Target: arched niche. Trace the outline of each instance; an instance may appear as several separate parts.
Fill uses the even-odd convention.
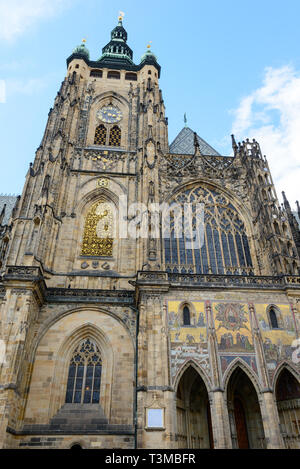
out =
[[[300,382],[293,373],[284,366],[278,373],[275,385],[275,393],[277,406],[280,422],[280,426],[281,432],[286,448],[291,449],[300,449]]]
[[[230,424],[232,443],[233,448],[238,449],[264,449],[266,445],[262,417],[257,392],[254,385],[246,372],[240,366],[236,365],[231,371],[231,373],[227,378],[227,401]]]
[[[211,418],[210,405],[207,388],[202,378],[193,366],[189,365],[183,372],[177,384],[176,401],[176,436],[178,443],[178,448],[213,448],[213,436]]]
[[[65,403],[67,383],[70,360],[76,345],[89,336],[97,345],[101,353],[102,361],[102,370],[100,396],[100,404],[109,423],[116,424],[130,424],[132,420],[133,390],[133,379],[128,378],[133,376],[134,360],[134,351],[132,339],[127,328],[117,316],[96,307],[88,307],[67,311],[62,315],[58,315],[56,320],[50,322],[46,330],[40,336],[31,360],[33,364],[25,413],[24,424],[47,424]]]
[[[100,396],[100,404],[107,418],[110,414],[111,398],[111,389],[114,360],[112,348],[108,337],[99,327],[92,324],[85,324],[75,329],[65,340],[58,351],[54,374],[57,378],[53,384],[50,401],[49,412],[51,418],[66,402],[66,393],[70,362],[76,348],[82,341],[88,338],[92,340],[99,349],[101,354],[102,366]]]

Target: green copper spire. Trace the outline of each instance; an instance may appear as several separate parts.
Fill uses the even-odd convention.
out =
[[[86,47],[85,44],[86,40],[84,39],[82,40],[82,44],[78,46],[73,50],[72,54],[82,55],[83,56],[84,56],[88,61],[90,56],[89,51]]]
[[[157,64],[157,58],[154,54],[151,49],[151,41],[147,46],[147,50],[143,55],[141,58],[141,63],[146,62],[146,61],[150,63],[156,62]]]
[[[102,55],[99,60],[102,62],[118,62],[121,60],[133,64],[132,57],[133,59],[133,53],[131,49],[127,44],[127,33],[123,25],[123,17],[124,15],[121,11],[118,20],[118,25],[112,30],[111,35],[111,40],[102,50]]]

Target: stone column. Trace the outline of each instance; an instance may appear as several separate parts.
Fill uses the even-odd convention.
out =
[[[268,449],[284,449],[285,447],[283,439],[280,430],[280,422],[276,402],[274,398],[274,393],[269,389],[262,393],[262,401],[265,411],[265,415],[263,415],[263,425]]]
[[[217,338],[213,320],[212,317],[212,313],[210,301],[206,301],[206,310],[208,329],[208,345],[210,362],[212,385],[212,389],[210,393],[211,416],[213,433],[214,445],[215,449],[230,448],[232,447],[230,435],[230,429],[228,413],[222,382],[220,366],[218,358],[218,349]]]
[[[279,417],[276,403],[274,398],[274,394],[269,383],[269,378],[267,370],[267,366],[264,355],[262,339],[259,328],[255,311],[254,305],[251,303],[248,304],[251,317],[253,332],[253,337],[259,376],[262,387],[262,391],[260,396],[258,396],[261,410],[264,432],[265,433],[266,445],[268,449],[279,449],[284,448],[284,443],[281,435],[279,423]]]
[[[27,377],[27,363],[25,358],[26,352],[30,351],[32,334],[32,328],[42,302],[42,293],[43,285],[40,277],[41,273],[38,267],[15,266],[7,268],[3,278],[3,281],[6,292],[5,300],[1,304],[1,338],[5,344],[5,361],[0,366],[0,448],[7,446],[7,426],[17,431],[22,424],[23,407],[25,399]]]

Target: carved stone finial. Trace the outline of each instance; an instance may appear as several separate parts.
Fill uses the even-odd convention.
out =
[[[234,135],[233,133],[231,136],[232,142],[232,146],[234,153],[235,156],[236,154],[236,152],[238,148]]]
[[[284,191],[282,191],[282,193],[284,204],[285,209],[289,212],[291,211],[291,209],[288,199],[287,199]]]

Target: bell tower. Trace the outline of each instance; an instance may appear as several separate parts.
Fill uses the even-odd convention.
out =
[[[93,279],[98,272],[104,284],[110,289],[114,275],[123,276],[129,272],[133,274],[151,259],[156,259],[154,252],[158,247],[145,247],[149,241],[145,239],[136,240],[120,236],[116,233],[118,239],[112,243],[101,241],[106,233],[97,242],[96,225],[101,219],[101,208],[91,208],[94,202],[112,203],[114,216],[118,216],[121,197],[127,199],[127,211],[133,203],[140,202],[147,205],[150,200],[154,202],[158,196],[158,172],[159,152],[168,152],[168,129],[162,93],[159,88],[160,66],[149,45],[138,66],[133,61],[133,53],[127,42],[127,33],[120,15],[117,26],[111,31],[111,40],[103,47],[101,57],[97,60],[91,60],[85,41],[74,49],[67,61],[67,73],[50,111],[44,135],[27,175],[25,187],[19,204],[6,254],[6,265],[17,265],[38,266],[47,272],[50,284],[68,287],[71,273],[71,284],[81,285],[85,273],[93,272]],[[113,228],[108,226],[103,217],[103,230],[118,230],[118,222]],[[130,221],[130,212],[122,213],[123,221]],[[92,221],[90,210],[94,210],[95,222],[87,223],[87,216]],[[53,273],[60,271],[59,278]],[[91,283],[87,274],[87,285]]]

